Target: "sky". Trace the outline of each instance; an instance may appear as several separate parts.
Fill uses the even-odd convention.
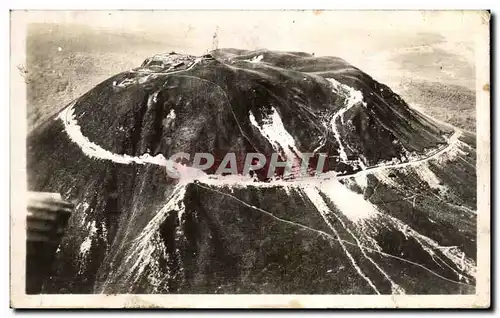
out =
[[[376,79],[392,84],[406,77],[430,79],[462,85],[474,88],[475,36],[481,29],[482,13],[473,11],[108,11],[33,11],[20,14],[31,22],[82,24],[97,29],[145,35],[173,45],[181,52],[198,55],[214,48],[214,34],[217,34],[218,47],[230,47],[244,49],[262,49],[300,51],[313,53],[317,56],[338,56],[369,73]]]

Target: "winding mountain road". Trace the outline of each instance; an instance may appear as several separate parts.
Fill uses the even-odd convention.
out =
[[[320,183],[328,180],[335,179],[339,180],[354,177],[368,173],[373,173],[384,169],[399,168],[410,166],[415,166],[436,158],[456,145],[462,133],[459,129],[446,124],[454,129],[454,133],[448,140],[448,144],[439,149],[437,149],[431,154],[426,157],[411,161],[391,164],[383,164],[367,167],[356,172],[342,175],[334,171],[330,171],[316,176],[299,177],[291,180],[276,180],[269,182],[264,182],[253,179],[249,176],[233,175],[226,176],[216,175],[208,175],[203,171],[199,169],[182,165],[167,159],[161,154],[153,156],[147,153],[140,156],[132,156],[124,154],[117,154],[107,150],[96,144],[83,135],[74,113],[74,107],[78,100],[76,99],[60,112],[57,118],[62,120],[66,132],[71,140],[75,143],[82,149],[83,153],[89,157],[101,160],[107,160],[121,164],[152,164],[165,167],[175,174],[179,173],[183,183],[189,183],[194,181],[207,182],[211,184],[226,185],[250,185],[258,187],[269,187],[283,185],[296,185],[310,183]],[[333,117],[332,126],[335,133],[336,129],[335,120],[351,107],[359,103],[363,103],[363,98],[361,93],[332,79],[327,79],[333,86],[335,91],[344,90],[350,93],[345,95],[347,102],[346,106],[338,111]],[[190,66],[185,69],[167,72],[163,72],[160,74],[176,74],[189,71],[203,60],[197,57]],[[422,114],[431,120],[438,121],[425,114]],[[336,138],[341,139],[339,134]]]

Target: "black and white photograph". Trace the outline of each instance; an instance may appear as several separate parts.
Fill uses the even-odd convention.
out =
[[[290,10],[286,11],[11,11],[11,92],[16,89],[15,117],[19,131],[16,145],[19,186],[11,213],[13,237],[11,241],[12,272],[23,272],[10,282],[20,307],[42,306],[93,307],[242,307],[482,307],[489,306],[490,133],[489,126],[489,11],[354,11]],[[230,304],[223,305],[225,297],[235,297]],[[91,297],[84,301],[66,296]],[[211,297],[197,303],[194,297]]]

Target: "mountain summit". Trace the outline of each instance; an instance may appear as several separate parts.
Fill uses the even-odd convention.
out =
[[[435,121],[411,108],[389,88],[340,58],[315,56],[306,53],[220,49],[200,57],[175,53],[159,54],[149,58],[139,67],[113,76],[74,101],[53,118],[32,132],[28,138],[28,182],[30,190],[56,192],[77,203],[50,276],[45,282],[44,293],[286,293],[330,294],[475,293],[476,215],[475,136]],[[282,160],[303,161],[305,154],[326,155],[323,174],[298,178],[278,173],[270,178],[265,170],[249,176],[238,165],[238,175],[221,175],[215,173],[227,153],[234,153],[239,165],[248,153],[258,153],[268,157],[277,152]],[[210,153],[215,159],[214,166],[201,172],[188,161],[177,163],[183,172],[178,180],[167,178],[166,171],[172,162],[168,158],[177,153]]]

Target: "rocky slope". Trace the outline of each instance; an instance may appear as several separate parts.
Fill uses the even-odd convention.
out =
[[[315,57],[305,53],[223,49],[202,57],[174,54],[157,55],[146,60],[141,67],[118,74],[98,85],[30,134],[28,138],[28,181],[30,190],[60,192],[67,199],[78,202],[44,291],[48,293],[327,293],[331,294],[450,293],[473,293],[475,284],[476,226],[475,136],[437,123],[412,109],[390,89],[341,59],[330,57]],[[277,176],[271,180],[261,172],[255,177],[213,175],[215,168],[204,173],[192,169],[179,180],[166,178],[167,157],[178,152],[209,152],[218,159],[228,152],[235,152],[240,163],[249,152],[280,153],[282,158],[301,161],[304,153],[326,153],[328,158],[324,174],[302,178]]]

